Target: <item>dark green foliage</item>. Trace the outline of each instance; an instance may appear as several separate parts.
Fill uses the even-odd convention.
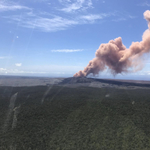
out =
[[[31,149],[40,150],[113,150],[150,150],[150,91],[149,89],[138,89],[132,90],[108,88],[90,88],[86,87],[70,88],[59,86],[53,86],[41,105],[41,100],[48,87],[44,86],[38,86],[36,87],[0,87],[0,127],[1,125],[0,134],[0,150],[10,149],[25,150]],[[18,91],[18,96],[14,107],[21,105],[20,111],[17,117],[17,126],[12,131],[11,126],[13,117],[13,113],[9,125],[10,123],[8,130],[4,133],[2,130],[9,104],[10,97]]]

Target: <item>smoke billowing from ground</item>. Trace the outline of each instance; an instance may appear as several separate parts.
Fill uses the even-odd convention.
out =
[[[73,76],[76,77],[84,77],[90,74],[91,72],[94,76],[95,75],[107,68],[110,69],[111,73],[114,75],[115,75],[119,73],[128,72],[130,68],[137,68],[137,66],[141,66],[141,61],[140,63],[139,58],[145,53],[150,52],[150,11],[148,10],[144,12],[144,17],[148,22],[148,29],[143,33],[142,40],[141,42],[132,42],[132,43],[128,50],[124,45],[123,45],[121,37],[119,37],[113,40],[110,40],[109,43],[105,44],[101,44],[99,48],[96,52],[96,57],[92,60],[89,63],[84,69],[85,70],[80,71]],[[138,69],[143,69],[139,67]]]

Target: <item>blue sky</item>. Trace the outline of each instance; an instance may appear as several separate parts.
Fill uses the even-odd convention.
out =
[[[0,0],[0,18],[1,22],[0,27],[0,75],[38,76],[61,77],[68,77],[73,75],[80,70],[84,69],[90,60],[95,57],[95,51],[97,50],[101,43],[106,43],[110,40],[121,36],[124,44],[128,48],[133,41],[141,41],[143,32],[148,28],[147,23],[143,16],[144,10],[150,10],[150,1],[142,0],[133,0],[129,1],[125,0],[120,1],[116,0],[43,0]],[[150,79],[149,59],[150,55],[146,54],[143,58],[144,67],[140,72],[117,75],[115,78],[132,79]],[[114,78],[110,73],[108,69],[99,75],[99,77],[110,78]]]

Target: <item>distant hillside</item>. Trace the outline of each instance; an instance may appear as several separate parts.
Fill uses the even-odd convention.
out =
[[[60,84],[71,84],[82,83],[86,83],[99,82],[104,83],[117,85],[128,86],[135,86],[146,87],[150,87],[150,83],[145,81],[146,82],[138,81],[124,80],[120,81],[122,80],[105,79],[88,78],[86,77],[69,77],[71,78],[66,78],[63,80],[62,81]]]

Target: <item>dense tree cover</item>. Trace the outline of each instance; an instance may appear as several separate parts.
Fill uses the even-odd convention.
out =
[[[44,100],[43,104],[41,104],[41,100],[48,87],[44,86],[30,87],[0,87],[0,149],[3,150],[11,149],[22,150],[32,149],[39,150],[87,150],[133,150],[150,150],[150,99],[149,89],[135,89],[129,90],[125,89],[105,88],[91,88],[87,87],[69,88],[65,87],[63,86],[53,86]],[[11,96],[18,91],[17,99],[15,103],[15,107],[21,106],[17,118],[17,126],[12,130],[12,122],[14,113],[11,114],[11,118],[8,124],[7,130],[3,133],[3,127],[6,117]]]

